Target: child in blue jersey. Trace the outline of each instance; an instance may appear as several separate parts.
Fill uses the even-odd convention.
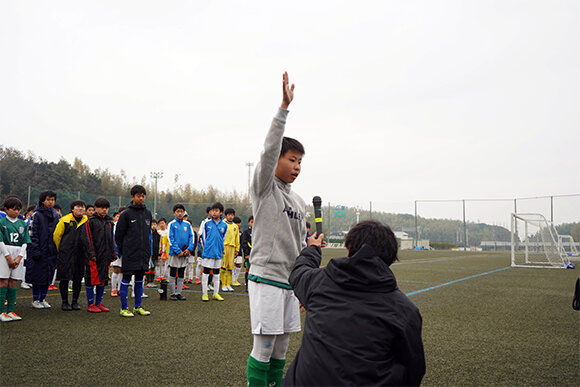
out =
[[[184,220],[185,208],[182,204],[176,204],[173,208],[175,219],[169,223],[168,229],[169,251],[169,255],[168,262],[170,270],[169,284],[171,295],[170,299],[175,301],[180,300],[187,300],[181,293],[183,288],[185,268],[187,264],[187,258],[194,252],[195,243],[190,223]]]
[[[19,213],[22,208],[22,203],[20,199],[14,196],[8,196],[4,203],[4,208],[6,216],[0,219],[0,305],[1,311],[0,318],[2,322],[18,321],[22,318],[15,313],[14,310],[18,285],[18,281],[24,279],[24,260],[26,257],[27,244],[31,242],[26,223],[22,220],[18,218]],[[7,301],[6,310],[5,309],[5,301]]]
[[[208,290],[208,282],[210,273],[213,271],[213,299],[223,302],[223,298],[219,294],[220,277],[219,273],[224,252],[224,239],[228,228],[227,224],[223,221],[222,216],[224,208],[220,202],[216,202],[211,206],[210,213],[213,218],[204,224],[203,237],[203,242],[202,265],[203,269],[202,282],[202,301],[206,302],[209,301]]]

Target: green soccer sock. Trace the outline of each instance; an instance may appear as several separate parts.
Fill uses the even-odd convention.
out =
[[[281,386],[282,381],[284,372],[284,367],[287,359],[282,359],[270,358],[270,367],[267,375],[268,377],[268,386],[273,386],[277,387]]]
[[[0,287],[0,313],[4,313],[5,311],[5,304],[7,293],[8,288],[6,287]]]
[[[247,381],[249,387],[263,387],[268,386],[268,374],[270,367],[270,362],[261,362],[257,360],[253,357],[249,356],[247,364]]]
[[[7,291],[7,295],[6,297],[8,302],[7,305],[7,313],[10,313],[14,311],[15,301],[16,303],[16,298],[17,288],[8,288]]]

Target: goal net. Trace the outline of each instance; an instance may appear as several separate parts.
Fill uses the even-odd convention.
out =
[[[575,242],[571,235],[559,235],[558,240],[561,247],[567,255],[569,257],[578,257],[579,255]]]
[[[541,214],[517,214],[513,213],[511,217],[511,267],[559,268],[566,268],[569,261],[568,256],[559,242],[560,239],[554,226]]]

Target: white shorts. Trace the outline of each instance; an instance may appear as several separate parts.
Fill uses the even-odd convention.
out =
[[[243,257],[239,255],[239,256],[236,257],[234,261],[235,264],[242,264],[243,262]]]
[[[214,269],[220,269],[221,267],[222,259],[202,258],[202,266],[207,268]]]
[[[118,259],[112,262],[111,265],[111,266],[116,267],[122,267],[122,260],[123,259],[119,258]]]
[[[301,328],[300,312],[298,299],[294,295],[293,290],[285,289],[274,286],[252,281],[248,281],[248,287],[250,307],[251,328],[252,334],[275,335],[279,335],[287,333],[299,332]]]
[[[187,261],[187,257],[181,257],[174,255],[170,255],[166,262],[168,263],[169,267],[181,268],[186,266]]]
[[[23,280],[25,271],[24,264],[24,257],[20,262],[17,268],[13,269],[9,267],[4,255],[0,254],[0,278],[5,279],[11,278],[15,280]],[[16,259],[19,254],[21,250],[21,246],[16,246],[6,245],[6,248],[13,259]]]

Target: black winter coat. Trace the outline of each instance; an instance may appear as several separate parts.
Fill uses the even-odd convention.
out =
[[[86,286],[102,285],[106,285],[108,281],[109,267],[111,262],[117,259],[114,241],[113,232],[114,223],[112,218],[108,215],[102,218],[95,214],[82,226],[81,238],[86,266],[85,279]],[[95,258],[94,262],[91,258]]]
[[[306,247],[298,258],[289,278],[295,294],[307,311],[306,319],[301,347],[289,368],[282,385],[289,386],[330,386],[419,385],[425,373],[425,360],[421,334],[422,318],[416,306],[398,289],[393,273],[384,261],[376,255],[370,246],[364,245],[356,254],[349,258],[332,259],[326,267],[320,269],[321,249],[315,246]]]
[[[54,208],[48,208],[37,206],[35,209],[29,224],[29,231],[31,239],[31,243],[27,245],[27,254],[25,282],[35,285],[49,285],[52,281],[56,266],[57,250],[53,240],[53,233],[60,217]]]
[[[149,261],[151,257],[151,227],[152,215],[150,211],[146,209],[145,205],[135,205],[131,203],[129,206],[120,216],[116,226],[115,236],[115,240],[122,257],[122,272],[126,273],[134,271],[147,271],[149,267]]]
[[[87,217],[83,215],[78,221],[71,212],[61,218],[56,227],[53,238],[58,251],[57,260],[57,274],[56,279],[60,281],[81,281],[84,275],[85,269],[85,258],[80,237],[81,237],[82,227],[87,222]]]

